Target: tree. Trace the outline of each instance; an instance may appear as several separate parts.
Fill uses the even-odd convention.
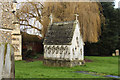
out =
[[[81,28],[81,32],[83,36],[84,41],[87,42],[87,41],[90,42],[97,42],[100,34],[101,34],[101,19],[103,19],[102,11],[102,7],[101,7],[100,3],[70,3],[69,2],[67,3],[59,2],[61,3],[48,3],[46,2],[43,4],[40,3],[36,3],[31,2],[29,3],[24,3],[22,7],[21,7],[19,12],[18,13],[19,21],[23,24],[21,25],[30,26],[30,28],[35,28],[35,27],[29,24],[28,21],[29,19],[34,17],[37,20],[41,23],[43,24],[43,28],[42,31],[43,37],[44,37],[47,30],[47,28],[49,24],[50,20],[49,19],[50,14],[52,13],[54,17],[54,22],[64,21],[68,21],[75,20],[75,16],[74,15],[75,13],[79,14],[79,20]],[[41,5],[39,9],[38,6],[39,4]]]
[[[53,22],[54,20],[54,22],[67,21],[75,20],[75,18],[74,14],[77,14],[75,13],[79,14],[79,19],[81,30],[81,32],[83,36],[84,42],[97,42],[100,34],[101,34],[101,22],[102,24],[101,20],[105,18],[103,17],[102,12],[102,8],[100,3],[94,3],[96,2],[92,3],[88,2],[88,3],[79,2],[73,3],[67,2],[65,3],[62,2],[58,3],[45,3],[45,7],[44,7],[42,12],[43,16],[43,23],[44,27],[47,26],[48,26],[49,20],[49,16],[51,12],[54,16]]]
[[[92,53],[89,55],[93,55],[97,53],[97,55],[110,55],[114,52],[115,52],[116,49],[120,49],[119,43],[120,39],[119,37],[120,35],[120,30],[119,32],[120,28],[120,22],[119,24],[120,20],[119,18],[120,16],[120,11],[119,9],[115,9],[114,6],[115,5],[111,2],[106,2],[108,3],[101,3],[103,8],[103,14],[105,17],[105,25],[100,28],[102,28],[101,33],[100,40],[95,44],[88,44],[87,47],[88,51],[89,49],[88,53]],[[94,51],[90,51],[91,50],[92,50]],[[93,49],[94,47],[94,50]]]
[[[17,17],[19,21],[21,26],[24,27],[24,30],[28,29],[33,28],[41,32],[41,29],[36,26],[35,25],[36,21],[37,22],[41,23],[41,12],[43,8],[43,7],[42,3],[38,2],[27,2],[23,3],[19,3],[20,7],[19,5],[19,10],[17,12],[16,17]],[[31,19],[35,19],[31,21],[34,21],[34,24],[31,24],[30,21]]]
[[[118,29],[117,27],[118,33],[118,39],[119,41],[117,45],[117,49],[119,49],[120,51],[120,8],[118,8],[117,10],[116,8],[117,14],[117,21]]]
[[[117,17],[118,13],[117,12],[115,8],[114,10],[114,6],[113,3],[102,3],[102,4],[104,11],[104,15],[106,19],[106,25],[104,26],[106,26],[102,32],[102,35],[100,40],[99,43],[101,47],[104,52],[101,52],[101,54],[105,54],[108,55],[112,54],[113,51],[114,53],[117,46],[119,40],[118,37],[119,37],[118,33],[118,29],[119,25],[117,25]]]

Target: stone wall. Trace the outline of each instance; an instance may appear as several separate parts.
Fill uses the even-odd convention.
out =
[[[15,28],[12,32],[12,44],[14,48],[15,61],[16,60],[22,60],[22,36],[20,32],[20,24],[18,24],[17,25],[17,21],[15,21],[16,24],[14,24]],[[15,6],[14,8],[16,8]]]
[[[73,36],[71,48],[71,52],[73,56],[73,60],[77,60],[75,59],[80,60],[84,60],[84,43],[82,39],[82,37],[80,31],[79,32],[80,28],[78,24],[77,23],[76,28]]]
[[[22,60],[22,36],[20,35],[12,35],[12,44],[14,48],[15,61],[16,60]]]
[[[11,35],[12,37],[11,30],[7,29],[2,29],[1,27],[0,32],[0,42],[5,43],[11,43],[12,42]]]
[[[13,13],[12,12],[12,2],[4,2],[2,3],[1,1],[1,5],[2,4],[0,9],[1,9],[0,13],[1,11],[0,15],[1,13],[0,20],[0,26],[4,28],[14,29],[15,27],[12,22],[15,20],[15,17]]]

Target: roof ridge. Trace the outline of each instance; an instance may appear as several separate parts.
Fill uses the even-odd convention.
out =
[[[75,23],[75,21],[66,21],[64,22],[55,22],[51,25],[62,25],[71,23]]]

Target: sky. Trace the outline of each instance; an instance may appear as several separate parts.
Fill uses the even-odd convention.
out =
[[[120,0],[115,0],[115,8],[118,8],[118,3]],[[26,2],[26,0],[18,0],[16,1],[20,2],[23,1],[21,2]],[[33,1],[35,0],[31,0],[29,1]],[[37,0],[40,1],[42,0]],[[102,1],[103,0],[101,0],[101,1]]]
[[[120,0],[115,0],[115,8],[118,8],[118,3]]]

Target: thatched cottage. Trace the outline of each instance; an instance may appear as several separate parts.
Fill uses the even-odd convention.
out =
[[[48,33],[47,31],[44,41],[44,64],[48,66],[65,66],[70,67],[78,65],[80,65],[84,64],[84,44],[80,31],[80,27],[79,22],[76,17],[76,20],[75,21],[65,22],[51,23],[51,24],[48,29]]]

